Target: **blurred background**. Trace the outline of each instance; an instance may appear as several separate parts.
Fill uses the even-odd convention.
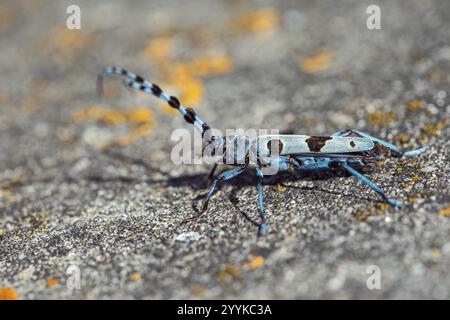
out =
[[[450,294],[448,271],[450,252],[449,232],[448,137],[450,46],[450,1],[337,1],[328,0],[282,1],[50,1],[0,1],[0,297],[29,299],[40,298],[147,298],[448,298]],[[374,194],[350,178],[291,181],[288,186],[276,180],[265,188],[269,235],[257,241],[255,228],[241,213],[256,217],[256,178],[252,172],[223,187],[212,200],[210,212],[196,223],[181,225],[181,220],[196,213],[195,204],[203,191],[192,187],[201,183],[210,170],[204,166],[176,166],[170,160],[172,130],[189,127],[177,113],[154,98],[124,89],[114,76],[107,80],[105,99],[95,95],[96,73],[108,65],[120,66],[145,77],[196,110],[213,128],[274,128],[286,133],[322,135],[349,128],[364,130],[406,149],[430,144],[429,152],[411,161],[383,161],[371,177],[391,195],[411,204],[399,210],[385,205]],[[383,273],[382,290],[369,290],[366,285],[368,265],[378,265]],[[381,8],[381,30],[367,29],[367,8],[374,3]],[[77,4],[81,11],[81,29],[67,29],[68,6]],[[67,288],[67,267],[78,266],[82,280],[80,289]]]

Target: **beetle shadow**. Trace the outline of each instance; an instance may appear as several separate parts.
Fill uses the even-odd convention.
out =
[[[319,181],[330,180],[339,177],[351,177],[351,175],[344,171],[326,171],[308,172],[288,171],[269,176],[265,176],[264,181],[265,186],[281,185],[282,187],[305,191],[317,191],[329,194],[360,199],[361,200],[383,203],[382,200],[351,194],[328,190],[317,186],[307,187],[309,186],[299,186],[286,184],[300,180],[311,181]],[[185,174],[174,177],[149,163],[143,160],[126,155],[122,153],[109,150],[105,150],[104,154],[117,160],[143,167],[150,172],[156,172],[166,177],[161,179],[155,179],[149,178],[144,181],[149,184],[160,184],[165,187],[184,187],[189,186],[196,190],[205,190],[205,192],[197,196],[194,200],[200,200],[206,196],[208,185],[208,171],[204,173],[190,174]],[[250,167],[241,174],[217,186],[215,193],[221,189],[222,185],[226,183],[234,186],[233,190],[237,190],[242,187],[256,186],[257,179],[256,170]],[[87,179],[99,182],[114,181],[112,180],[128,183],[136,182],[136,178],[123,177],[103,178],[101,177],[91,176]],[[218,170],[217,173],[231,167],[223,166],[222,170]],[[236,203],[237,197],[235,196],[231,198]],[[195,212],[200,212],[196,208]]]
[[[324,172],[322,173],[314,173],[282,172],[274,176],[270,176],[264,180],[264,186],[270,186],[279,185],[285,188],[289,188],[309,192],[321,192],[332,195],[336,195],[350,198],[364,200],[372,202],[383,203],[383,200],[371,198],[353,194],[354,193],[346,193],[324,189],[318,186],[302,186],[290,185],[289,182],[294,182],[300,179],[307,181],[318,181],[329,180],[341,176],[352,176],[343,172],[333,173]],[[233,186],[228,196],[228,199],[235,209],[241,216],[255,226],[260,224],[246,212],[240,209],[239,202],[238,191],[243,187],[254,186],[256,190],[257,180],[256,171],[251,169],[245,171],[240,175],[225,182]],[[207,195],[207,189],[205,184],[205,192],[197,196],[193,199],[192,206],[193,211],[200,217],[202,213],[198,205]],[[183,180],[191,182],[199,178],[204,180],[206,182],[205,177],[208,175],[202,175],[184,176],[176,178],[176,181]],[[220,192],[221,187],[225,184],[219,184],[214,193]],[[255,197],[255,213],[256,211],[257,201]],[[195,221],[196,217],[195,215],[192,220]]]

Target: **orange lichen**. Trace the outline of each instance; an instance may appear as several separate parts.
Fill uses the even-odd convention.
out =
[[[133,127],[128,134],[115,138],[101,146],[102,148],[106,148],[114,144],[126,145],[131,143],[137,139],[150,133],[154,125],[154,117],[152,112],[147,106],[138,106],[125,110],[121,110],[115,109],[101,105],[94,105],[79,109],[73,112],[72,117],[77,124],[91,120],[103,122],[110,125],[122,124],[124,123],[131,124]]]
[[[245,265],[246,267],[250,269],[255,269],[259,267],[264,264],[264,257],[260,256],[253,256]]]
[[[16,198],[12,193],[12,191],[8,188],[1,188],[0,191],[0,200],[4,201],[6,203],[11,203],[15,202]]]
[[[137,106],[125,112],[127,122],[136,123],[151,123],[153,120],[153,114],[152,112],[148,107],[144,106]]]
[[[415,110],[420,109],[424,105],[423,101],[416,99],[409,101],[406,105],[408,109]]]
[[[204,294],[205,289],[201,286],[197,284],[189,284],[187,287],[191,294],[196,295],[194,296],[202,297]]]
[[[279,12],[275,9],[271,7],[266,7],[258,10],[242,14],[233,21],[233,25],[237,26],[237,29],[242,32],[250,32],[261,33],[273,30],[279,25]]]
[[[445,127],[446,119],[433,123],[429,123],[422,126],[421,129],[422,132],[428,135],[435,136],[438,134],[438,131]]]
[[[162,34],[152,39],[142,51],[143,57],[153,64],[156,70],[156,77],[155,81],[179,98],[183,105],[187,106],[198,105],[203,97],[204,86],[200,77],[221,74],[228,72],[233,68],[233,60],[224,52],[204,54],[196,56],[190,60],[172,60],[173,38],[166,33]],[[159,102],[163,112],[171,114],[176,114],[177,110],[168,106],[163,102]]]
[[[109,142],[103,145],[101,148],[106,148],[110,146],[115,144],[124,145],[128,145],[132,143],[136,140],[144,136],[145,136],[151,132],[153,125],[151,124],[143,124],[133,129],[127,134],[126,135],[114,138]]]
[[[145,58],[146,58],[152,62],[160,63],[163,62],[169,58],[172,46],[172,40],[168,37],[162,36],[151,40],[148,45],[144,48],[142,52]]]
[[[18,296],[16,291],[11,287],[0,287],[0,300],[17,300]]]
[[[199,104],[203,96],[204,87],[202,81],[190,75],[185,65],[181,64],[177,64],[173,66],[173,71],[168,77],[163,80],[163,85],[165,86],[174,87],[179,98],[182,103],[186,106],[190,106]],[[168,106],[165,102],[160,102],[163,111],[167,113],[177,113],[177,110]]]
[[[125,110],[121,110],[101,105],[93,105],[83,108],[74,111],[72,115],[73,118],[76,123],[80,123],[85,122],[90,120],[101,121],[107,124],[113,125],[123,123],[132,123],[136,124],[145,123],[153,123],[153,119],[154,119],[152,111],[148,107],[144,106],[138,106]]]
[[[176,62],[163,66],[159,66],[159,73],[168,76],[162,77],[163,86],[174,87],[179,98],[182,103],[187,106],[196,105],[200,103],[203,96],[204,88],[203,82],[198,77],[222,74],[230,71],[233,67],[232,59],[226,54],[220,53],[221,54],[207,55],[201,55],[196,57],[189,61],[181,62]],[[176,113],[178,110],[168,107],[166,103],[161,102],[162,110],[167,113]]]
[[[229,72],[233,68],[233,64],[232,60],[230,56],[224,53],[220,53],[216,54],[202,55],[196,57],[192,60],[185,64],[186,70],[189,74],[196,76],[205,76],[223,74]]]
[[[397,135],[397,139],[402,143],[406,143],[410,141],[410,136],[406,134],[402,133],[398,133]]]
[[[439,210],[439,215],[445,216],[449,216],[450,212],[450,204],[448,207],[443,209]]]
[[[59,26],[59,25],[52,28],[49,33],[49,39],[55,49],[57,54],[61,54],[64,58],[73,58],[77,53],[86,48],[90,46],[94,42],[91,36],[79,30],[72,30],[65,27],[67,26]]]
[[[299,65],[300,70],[306,73],[312,73],[325,70],[330,66],[331,61],[333,57],[333,53],[331,49],[323,47],[319,49],[309,56],[300,60]]]
[[[58,278],[54,277],[47,279],[46,284],[47,287],[51,287],[57,285],[59,282]]]
[[[220,282],[224,282],[227,279],[238,279],[239,277],[239,273],[235,266],[231,265],[226,265],[228,266],[222,266],[216,276],[218,281]]]
[[[48,224],[47,213],[44,211],[40,211],[36,212],[33,212],[30,217],[30,221],[34,227],[33,226],[35,232],[42,233],[47,228]]]
[[[364,213],[359,210],[354,210],[352,213],[352,214],[359,222],[363,222],[367,220],[367,214]],[[371,208],[371,210],[372,212],[372,209],[375,210],[375,208]]]
[[[275,186],[275,188],[276,192],[280,192],[279,193],[284,191],[285,187],[282,183],[277,183]]]
[[[368,112],[368,120],[371,125],[376,127],[387,124],[388,123],[397,119],[397,115],[393,112],[384,112],[379,110],[375,110],[375,111]]]
[[[109,124],[113,124],[124,123],[126,120],[126,115],[121,111],[117,109],[112,108],[101,105],[93,105],[88,107],[80,109],[74,111],[72,115],[73,118],[76,123],[80,123],[85,122],[89,120],[101,121]]]
[[[130,275],[130,279],[134,280],[135,281],[141,280],[142,277],[140,273],[139,272],[135,272]]]

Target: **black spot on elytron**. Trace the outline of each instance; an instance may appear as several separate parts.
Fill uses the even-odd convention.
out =
[[[351,139],[350,143],[349,143],[352,148],[354,148],[356,145],[354,141],[352,140]]]
[[[174,96],[170,96],[170,101],[169,99],[168,103],[171,107],[176,108],[178,109],[180,105],[180,104],[179,100],[175,97]]]
[[[270,156],[276,152],[275,155],[279,155],[282,153],[284,145],[283,144],[281,140],[277,139],[272,139],[274,140],[269,140],[267,143],[267,147],[269,151],[269,156]]]
[[[134,80],[139,83],[143,83],[144,81],[144,80],[141,76],[137,75],[136,76]]]
[[[152,90],[153,94],[159,97],[162,92],[162,90],[158,85],[154,84],[152,84]]]
[[[315,152],[320,152],[320,151],[325,144],[327,140],[329,140],[333,138],[329,136],[311,136],[310,138],[306,139],[306,144],[307,142],[310,151]]]
[[[119,69],[121,74],[125,76],[126,75],[128,75],[128,72],[124,69]]]
[[[140,90],[145,91],[145,90],[147,87],[146,86],[142,84],[140,87]]]

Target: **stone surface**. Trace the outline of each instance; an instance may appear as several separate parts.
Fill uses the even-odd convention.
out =
[[[191,298],[450,298],[449,152],[449,137],[450,29],[448,1],[386,1],[381,4],[382,29],[370,31],[366,26],[368,1],[322,1],[242,2],[222,1],[175,2],[169,1],[95,3],[77,0],[82,10],[82,30],[65,29],[67,1],[19,1],[0,5],[9,18],[0,23],[0,151],[0,287],[13,287],[20,299]],[[268,235],[258,240],[255,226],[243,216],[257,217],[256,177],[252,169],[223,185],[211,200],[209,211],[196,222],[181,224],[185,218],[194,215],[204,190],[199,189],[210,169],[203,165],[173,165],[170,156],[174,142],[170,139],[173,129],[189,127],[181,117],[160,106],[155,98],[129,92],[108,79],[107,98],[101,99],[95,93],[95,74],[107,65],[120,65],[159,83],[170,92],[181,96],[188,89],[196,111],[214,128],[269,128],[292,133],[321,135],[348,128],[364,130],[407,149],[429,144],[429,151],[411,160],[389,158],[370,175],[389,195],[410,203],[398,209],[382,203],[376,194],[350,177],[332,177],[324,179],[268,179],[264,188]],[[381,272],[381,290],[367,289],[368,266],[377,265]],[[67,286],[76,279],[71,267],[81,273],[81,288],[72,290]],[[125,112],[139,106],[149,106],[151,115]],[[134,140],[126,135],[144,128],[146,133]],[[101,148],[112,139],[126,136],[120,143]],[[113,109],[98,111],[99,104]]]

